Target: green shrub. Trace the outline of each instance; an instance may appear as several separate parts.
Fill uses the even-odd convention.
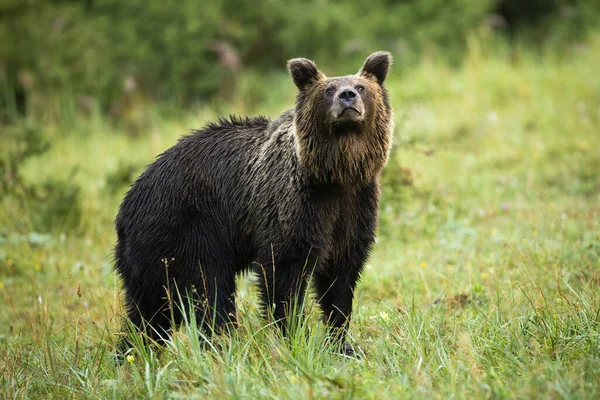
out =
[[[37,126],[26,123],[9,126],[3,129],[3,138],[0,142],[0,196],[3,197],[9,193],[14,191],[23,186],[22,179],[19,172],[20,166],[30,158],[45,153],[49,148],[49,144],[43,136],[42,130]]]
[[[26,113],[38,116],[63,110],[51,110],[58,97],[74,97],[81,112],[91,108],[111,113],[116,119],[127,119],[151,101],[164,100],[181,105],[218,99],[231,100],[239,85],[240,76],[248,74],[268,75],[269,71],[283,71],[287,59],[300,56],[317,59],[325,72],[337,73],[354,68],[370,51],[386,49],[395,53],[397,66],[413,63],[426,51],[459,62],[467,35],[490,22],[490,15],[500,12],[514,29],[525,33],[543,43],[577,37],[599,19],[600,0],[573,0],[521,2],[514,0],[378,0],[369,1],[305,0],[261,0],[253,2],[242,0],[185,0],[175,3],[158,0],[4,0],[0,9],[0,120],[13,120],[16,115]]]
[[[25,181],[21,174],[21,168],[31,158],[36,157],[46,152],[50,147],[50,143],[45,139],[42,129],[36,125],[22,120],[20,123],[8,126],[5,130],[0,146],[0,199],[4,201],[13,200],[19,204],[19,210],[25,214],[26,218],[14,218],[15,225],[41,232],[76,227],[80,221],[81,211],[79,198],[80,188],[70,179],[64,180],[55,180],[51,179],[40,183],[33,183]]]
[[[70,180],[63,181],[59,180],[48,180],[40,184],[32,187],[33,191],[33,195],[26,199],[21,199],[25,204],[25,208],[30,215],[31,227],[34,231],[43,232],[59,231],[64,232],[77,227],[81,219],[80,194],[80,188]]]
[[[597,26],[600,21],[600,0],[532,0],[528,1],[514,0],[499,0],[496,10],[504,19],[512,36],[524,39],[531,43],[551,46],[574,40],[580,40],[590,28]]]
[[[330,0],[284,1],[266,0],[251,2],[239,0],[183,1],[173,5],[160,0],[65,0],[61,1],[29,0],[24,2],[13,0],[0,5],[0,69],[4,70],[0,83],[4,88],[0,106],[5,120],[9,109],[18,108],[17,94],[22,97],[28,113],[45,114],[57,96],[74,96],[92,100],[102,110],[122,117],[130,107],[135,107],[149,99],[175,100],[180,104],[208,100],[216,97],[229,98],[235,88],[239,72],[283,71],[287,59],[300,56],[315,58],[326,70],[339,71],[346,67],[354,68],[372,50],[391,49],[397,56],[397,64],[409,61],[416,52],[428,46],[442,46],[448,51],[460,51],[466,33],[478,27],[484,21],[493,0],[410,0],[399,2],[379,0],[369,3],[356,0],[344,2]],[[80,101],[82,109],[90,101]]]

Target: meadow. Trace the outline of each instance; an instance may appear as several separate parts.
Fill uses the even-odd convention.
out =
[[[292,337],[285,339],[258,317],[257,300],[249,277],[240,278],[238,330],[206,344],[192,324],[180,328],[162,351],[139,345],[121,366],[113,361],[113,348],[121,323],[120,285],[112,269],[113,221],[128,184],[156,156],[189,131],[224,113],[259,113],[274,117],[294,103],[295,88],[283,69],[268,101],[252,106],[239,99],[228,105],[198,107],[175,119],[150,106],[141,111],[147,129],[136,134],[100,115],[57,117],[40,122],[51,149],[28,159],[21,169],[23,181],[35,183],[57,178],[77,185],[81,193],[76,222],[43,232],[36,221],[39,205],[5,197],[0,208],[0,398],[391,398],[600,398],[600,82],[598,75],[600,36],[596,33],[581,43],[556,50],[534,50],[471,38],[463,64],[455,68],[428,53],[416,67],[392,71],[387,83],[397,115],[394,149],[384,176],[378,241],[359,284],[350,334],[360,354],[354,359],[329,352],[317,307],[310,299],[304,309],[306,320]]]

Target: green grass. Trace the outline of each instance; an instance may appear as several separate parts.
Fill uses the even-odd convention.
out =
[[[255,292],[247,278],[240,279],[239,330],[208,345],[202,341],[193,325],[181,328],[161,353],[140,346],[121,367],[110,359],[122,313],[119,286],[112,271],[111,253],[115,237],[112,222],[126,187],[114,184],[118,176],[139,171],[187,130],[215,117],[215,109],[200,109],[174,121],[148,109],[149,131],[133,135],[100,117],[35,121],[53,145],[50,151],[27,162],[22,172],[27,182],[44,182],[47,178],[71,180],[81,187],[81,218],[75,226],[68,224],[49,233],[36,230],[35,206],[9,197],[2,200],[0,227],[0,398],[78,397],[289,398],[598,398],[600,394],[600,82],[596,68],[600,55],[600,36],[592,36],[582,45],[535,55],[526,50],[473,40],[463,66],[457,70],[427,58],[416,69],[390,75],[389,85],[396,113],[395,149],[385,174],[379,239],[356,293],[355,315],[349,334],[364,353],[361,359],[347,359],[327,351],[317,309],[311,300],[306,306],[307,320],[290,340],[284,340],[258,317]],[[285,80],[272,95],[279,100],[255,111],[274,117],[293,101],[293,84]],[[246,112],[242,96],[234,111]]]

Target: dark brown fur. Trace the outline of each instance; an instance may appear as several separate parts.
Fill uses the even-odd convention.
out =
[[[383,85],[391,60],[389,53],[380,52],[371,55],[357,75],[327,79],[309,59],[293,59],[287,65],[299,91],[295,110],[289,110],[273,121],[262,118],[221,121],[182,139],[158,158],[138,179],[124,199],[117,218],[116,268],[123,280],[129,319],[141,329],[144,320],[149,322],[155,335],[160,336],[171,327],[165,291],[176,287],[194,301],[205,324],[221,326],[235,320],[235,275],[250,270],[257,272],[265,315],[273,315],[283,328],[292,307],[303,299],[311,275],[325,319],[342,345],[352,309],[353,292],[374,241],[379,197],[379,176],[386,163],[391,145],[393,116],[387,92]],[[182,322],[182,313],[175,312],[175,324]],[[352,348],[344,344],[343,350],[350,354]],[[168,260],[168,280],[163,261]]]

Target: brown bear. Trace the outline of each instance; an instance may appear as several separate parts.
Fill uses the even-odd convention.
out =
[[[308,283],[311,277],[323,317],[344,353],[350,354],[354,351],[344,338],[352,313],[353,292],[374,242],[380,194],[380,175],[387,161],[392,141],[393,113],[384,83],[392,60],[389,52],[376,52],[368,57],[357,75],[328,78],[308,59],[291,59],[287,66],[299,91],[295,107],[273,120],[262,117],[221,120],[180,139],[178,143],[158,157],[135,182],[123,200],[116,221],[118,238],[115,251],[115,267],[123,282],[129,320],[141,329],[148,324],[150,334],[160,338],[173,326],[182,322],[182,313],[169,307],[168,300],[184,296],[194,304],[204,327],[221,328],[235,321],[235,275],[248,271],[256,271],[264,314],[275,318],[284,329],[292,310],[303,301]]]

